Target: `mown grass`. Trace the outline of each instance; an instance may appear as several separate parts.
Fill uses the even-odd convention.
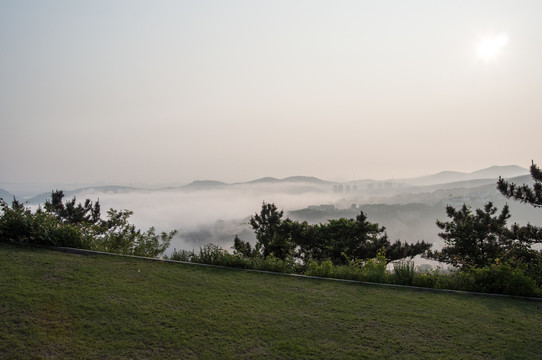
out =
[[[542,302],[503,298],[418,291],[322,280],[290,277],[250,272],[100,255],[74,255],[40,248],[0,243],[0,359],[72,358],[77,359],[172,359],[226,359],[230,358],[315,359],[363,358],[446,359],[533,359],[542,357]]]

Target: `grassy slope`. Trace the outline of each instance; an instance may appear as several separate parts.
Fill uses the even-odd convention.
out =
[[[82,256],[0,243],[0,358],[94,358],[106,359],[151,358],[357,358],[492,358],[518,358],[533,359],[542,357],[542,302],[427,292],[261,274],[256,273],[106,256]]]

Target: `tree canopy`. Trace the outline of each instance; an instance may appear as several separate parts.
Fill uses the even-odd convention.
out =
[[[542,284],[542,252],[532,249],[532,244],[542,243],[542,228],[529,224],[522,226],[515,223],[508,228],[507,222],[510,217],[509,206],[505,205],[499,214],[497,208],[489,201],[482,209],[473,210],[465,204],[459,210],[447,205],[446,211],[448,216],[451,220],[446,222],[437,220],[437,226],[444,231],[438,234],[446,243],[442,250],[428,253],[429,257],[448,263],[466,270],[479,269],[500,269],[500,266],[508,267],[524,273]],[[542,173],[533,161],[530,170],[534,183],[532,188],[525,184],[519,186],[500,178],[497,183],[497,189],[506,197],[538,207],[542,207]]]
[[[362,211],[353,219],[342,218],[329,220],[324,224],[311,225],[306,222],[294,221],[288,218],[282,219],[284,211],[277,209],[276,204],[270,204],[263,202],[261,211],[252,216],[249,222],[256,234],[257,240],[255,247],[255,252],[251,252],[250,245],[237,239],[234,244],[235,252],[242,254],[260,254],[264,257],[271,255],[283,260],[290,255],[306,262],[330,260],[336,264],[343,264],[350,261],[370,259],[376,257],[379,251],[383,250],[386,254],[388,261],[411,257],[424,252],[432,246],[422,241],[415,244],[409,244],[398,240],[391,243],[383,227],[376,223],[369,222],[365,213]]]
[[[542,207],[542,171],[533,161],[530,167],[530,173],[534,183],[532,187],[526,184],[518,185],[507,181],[500,177],[497,184],[498,189],[505,197],[514,199],[524,203],[530,204],[536,207]]]
[[[511,231],[506,228],[506,222],[510,217],[509,208],[505,205],[500,214],[496,214],[498,209],[489,201],[483,208],[473,211],[465,204],[458,210],[451,206],[446,206],[446,214],[452,220],[446,222],[437,220],[436,225],[444,231],[438,234],[445,241],[445,246],[442,250],[431,253],[432,258],[460,267],[479,267],[493,264],[497,258],[503,257],[512,244]]]
[[[161,255],[167,248],[176,231],[156,233],[154,226],[143,232],[128,221],[133,211],[109,209],[105,219],[101,218],[99,201],[93,203],[89,198],[83,203],[76,203],[76,198],[63,202],[64,194],[60,189],[52,192],[51,199],[45,202],[43,209],[39,208],[33,212],[14,198],[11,207],[4,201],[0,199],[0,241],[20,241],[40,244],[88,249],[124,254],[154,257]]]

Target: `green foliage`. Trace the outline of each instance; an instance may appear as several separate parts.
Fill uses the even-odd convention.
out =
[[[209,244],[200,248],[199,254],[193,256],[193,262],[208,264],[217,265],[227,266],[231,266],[237,262],[231,260],[241,257],[230,254],[225,250],[213,244]],[[236,265],[232,267],[237,267]]]
[[[533,161],[530,168],[531,177],[534,179],[534,184],[532,188],[525,184],[519,186],[513,183],[509,183],[502,178],[499,178],[497,185],[497,189],[506,197],[525,203],[533,205],[535,207],[542,207],[542,171]]]
[[[490,201],[483,209],[477,209],[474,213],[465,204],[459,211],[448,205],[447,214],[452,220],[448,222],[437,221],[437,225],[445,231],[439,234],[445,241],[445,246],[441,251],[430,253],[429,256],[461,268],[457,275],[447,287],[476,291],[531,295],[542,285],[542,252],[531,249],[532,244],[537,243],[541,237],[540,229],[529,224],[525,226],[513,225],[510,229],[505,225],[510,215],[507,205],[497,216],[497,210]]]
[[[257,257],[249,260],[248,267],[254,269],[265,271],[277,272],[282,273],[301,273],[301,267],[294,262],[293,258],[289,257],[285,259],[280,259],[272,254],[267,257]]]
[[[310,276],[314,276],[331,278],[335,277],[334,274],[335,273],[334,269],[336,269],[330,259],[319,263],[315,261],[311,261],[307,266],[306,275]]]
[[[542,347],[540,332],[542,314],[540,302],[496,297],[454,295],[281,276],[101,255],[81,256],[39,248],[0,243],[0,359],[355,359],[539,359]]]
[[[444,284],[443,283],[443,279],[450,276],[448,275],[443,275],[440,271],[440,269],[429,270],[423,271],[414,271],[414,277],[411,277],[410,269],[405,269],[405,271],[399,270],[393,277],[396,284],[404,285],[409,285],[408,282],[412,281],[410,285],[419,287],[431,288],[440,289],[454,289]],[[405,276],[405,279],[401,278],[401,276]]]
[[[249,222],[256,234],[258,239],[262,246],[266,246],[271,242],[273,235],[277,232],[281,222],[281,219],[283,215],[283,211],[278,211],[277,207],[273,204],[270,204],[263,202],[261,211],[252,216]]]
[[[0,241],[33,241],[34,240],[36,226],[34,225],[31,211],[15,199],[13,199],[11,208],[4,200],[0,199],[0,208],[2,212],[2,215],[0,219]],[[40,242],[39,240],[35,242]]]
[[[292,248],[291,244],[288,244],[281,233],[281,227],[283,211],[279,211],[275,205],[263,202],[261,211],[252,216],[249,223],[256,233],[256,237],[258,240],[257,251],[262,253],[265,258],[272,253],[281,258],[285,258],[288,255]]]
[[[366,279],[366,281],[373,282],[382,283],[386,283],[388,274],[386,269],[387,261],[384,250],[379,250],[376,257],[368,260],[363,268],[363,272]]]
[[[243,241],[237,236],[239,235],[235,235],[233,248],[234,250],[234,254],[240,254],[241,256],[248,257],[252,257],[257,255],[257,253],[254,248],[253,250],[250,243],[248,242]]]
[[[166,256],[167,259],[178,261],[187,262],[196,262],[194,261],[193,261],[195,254],[196,253],[192,250],[193,251],[185,250],[176,250],[175,247],[172,253],[169,257]]]
[[[246,257],[238,253],[230,254],[227,250],[223,249],[216,245],[212,244],[207,244],[200,248],[198,252],[182,250],[180,251],[174,250],[168,259],[180,261],[186,261],[214,265],[268,271],[286,273],[297,273],[301,272],[301,266],[295,263],[292,257],[283,260],[276,257],[272,254],[266,257],[259,255],[255,255],[250,257]]]
[[[28,208],[14,198],[11,207],[4,201],[0,199],[0,207],[1,211],[0,222],[0,241],[17,241],[48,245],[64,246],[83,247],[83,242],[84,235],[80,232],[78,227],[72,224],[64,224],[53,215],[39,209],[34,213]]]
[[[472,211],[465,203],[459,211],[450,206],[446,208],[447,214],[451,221],[445,222],[437,221],[437,226],[443,230],[439,235],[445,242],[445,246],[441,251],[429,253],[429,256],[461,268],[455,276],[447,278],[447,287],[474,291],[502,293],[516,295],[532,295],[541,291],[542,281],[542,252],[533,250],[531,245],[542,242],[542,229],[532,225],[521,226],[514,224],[509,228],[505,225],[510,216],[507,204],[498,216],[497,210],[490,201],[483,208]],[[533,163],[530,170],[535,185],[531,188],[526,185],[518,186],[499,177],[497,188],[504,196],[538,207],[542,206],[542,171]]]
[[[283,212],[278,210],[274,204],[263,203],[261,212],[251,218],[250,223],[256,234],[258,241],[255,249],[263,249],[262,254],[265,258],[272,253],[278,258],[284,260],[291,255],[306,263],[313,261],[322,262],[330,259],[334,265],[347,264],[353,260],[365,260],[377,257],[379,249],[383,249],[388,255],[388,261],[414,256],[428,250],[432,246],[422,241],[415,244],[401,243],[398,239],[395,243],[390,243],[384,228],[375,223],[367,222],[367,216],[362,212],[354,219],[343,218],[330,220],[324,224],[310,225],[305,222],[299,222],[288,219],[282,219]],[[234,247],[238,253],[242,254],[247,251],[245,245],[238,241]]]
[[[50,200],[46,200],[44,207],[45,211],[54,215],[63,223],[74,224],[88,223],[93,224],[100,222],[100,205],[98,201],[93,204],[90,199],[86,199],[84,204],[78,203],[76,206],[76,199],[74,196],[70,201],[63,202],[64,193],[60,190],[52,191]]]
[[[416,271],[414,263],[411,261],[404,261],[393,264],[392,279],[393,283],[401,285],[408,285],[410,286],[414,284],[414,280],[416,276]]]
[[[531,296],[542,295],[542,292],[537,287],[536,281],[525,274],[521,268],[512,266],[508,264],[496,263],[490,265],[478,268],[471,268],[467,271],[459,272],[456,274],[461,284],[461,288],[465,290],[478,292],[491,293],[496,293],[512,295]]]
[[[353,260],[345,264],[335,264],[329,259],[321,262],[311,261],[304,265],[297,264],[291,257],[284,260],[276,257],[271,254],[267,257],[260,255],[249,257],[245,257],[240,254],[231,254],[218,246],[211,244],[201,247],[199,252],[180,250],[174,250],[170,257],[171,260],[186,261],[223,266],[286,273],[297,273],[312,276],[379,283],[387,283],[431,288],[496,293],[527,296],[542,296],[542,288],[538,287],[536,281],[526,273],[524,269],[503,263],[496,263],[480,268],[470,268],[464,271],[444,272],[440,269],[421,271],[410,261],[395,263],[391,272],[387,272],[387,261],[384,251],[379,251],[376,257],[365,261],[359,260]]]
[[[386,269],[387,261],[384,252],[378,252],[377,257],[373,259],[368,259],[367,261],[355,260],[345,264],[335,264],[330,260],[326,260],[322,262],[311,261],[307,266],[305,274],[311,276],[334,278],[361,281],[385,283],[389,281],[389,276]]]
[[[134,225],[129,223],[129,218],[133,213],[127,210],[118,211],[113,209],[108,210],[107,219],[101,219],[99,203],[92,204],[89,199],[83,204],[75,205],[75,198],[65,204],[62,203],[63,194],[60,190],[52,193],[52,201],[47,201],[44,209],[38,208],[34,213],[14,198],[11,207],[4,201],[0,199],[0,241],[17,241],[48,245],[78,248],[141,256],[157,257],[165,251],[176,231],[157,234],[153,227],[144,232],[136,229]]]
[[[109,209],[106,221],[101,219],[99,225],[91,227],[95,243],[93,248],[96,250],[115,253],[141,256],[156,257],[163,253],[169,245],[172,238],[177,232],[172,230],[170,233],[162,232],[157,235],[154,227],[149,228],[146,232],[142,232],[133,225],[129,223],[129,218],[134,212],[127,210],[119,210]]]
[[[507,204],[500,214],[496,216],[497,208],[489,201],[483,209],[476,209],[474,213],[465,203],[461,209],[457,210],[451,206],[447,206],[446,211],[451,221],[445,222],[437,221],[437,226],[445,231],[438,235],[445,240],[445,247],[440,251],[431,253],[432,258],[463,268],[472,267],[480,267],[492,264],[498,258],[502,257],[513,244],[510,234],[510,230],[506,228],[506,221],[510,216]]]
[[[510,214],[506,206],[499,215],[491,203],[473,212],[465,204],[459,211],[449,206],[446,210],[453,221],[436,223],[445,231],[440,234],[448,244],[442,251],[431,254],[435,257],[461,267],[460,271],[444,273],[441,269],[421,271],[410,261],[395,263],[391,272],[387,272],[388,261],[413,256],[427,250],[430,245],[422,242],[416,244],[390,243],[383,227],[369,222],[363,211],[354,219],[329,220],[326,224],[311,225],[282,218],[282,213],[272,204],[264,203],[261,213],[253,217],[251,223],[257,234],[258,242],[253,249],[250,244],[234,237],[233,255],[215,245],[206,245],[197,253],[184,251],[172,253],[172,259],[235,267],[279,272],[298,273],[313,276],[444,289],[502,293],[516,295],[540,295],[542,290],[539,286],[542,272],[542,254],[529,248],[530,243],[519,238],[532,239],[533,228],[514,225],[509,229],[505,226]],[[276,256],[270,249],[288,249]]]

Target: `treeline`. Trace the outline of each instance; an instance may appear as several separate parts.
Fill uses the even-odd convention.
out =
[[[473,210],[465,204],[459,210],[449,205],[446,209],[449,221],[437,221],[436,225],[443,231],[438,234],[446,244],[440,251],[431,251],[431,244],[420,241],[414,244],[403,243],[398,240],[390,242],[384,228],[368,221],[363,211],[354,219],[342,218],[315,225],[283,218],[283,213],[275,205],[263,202],[261,211],[250,218],[249,224],[256,233],[257,243],[253,246],[235,236],[232,254],[214,245],[204,246],[199,253],[186,251],[174,251],[172,259],[229,266],[367,281],[383,282],[427,287],[533,296],[542,296],[542,251],[533,250],[533,245],[542,243],[542,229],[532,225],[506,225],[511,215],[507,205],[500,212],[490,201],[481,209]],[[497,187],[503,196],[542,208],[542,171],[533,163],[530,170],[535,186],[518,185],[499,179]],[[410,262],[405,260],[419,254],[452,265],[457,270],[446,274],[439,270],[421,271]],[[393,271],[387,272],[387,265],[390,261],[403,260],[393,265]]]
[[[294,221],[288,218],[283,219],[283,210],[279,211],[274,204],[268,204],[264,202],[260,213],[252,216],[249,222],[256,235],[257,241],[254,247],[236,237],[234,241],[234,252],[247,257],[263,256],[264,258],[272,255],[281,260],[292,258],[305,263],[314,262],[330,261],[335,265],[342,265],[352,262],[369,260],[376,257],[379,252],[385,252],[387,262],[421,254],[430,249],[431,245],[422,241],[415,244],[410,244],[397,240],[391,243],[384,228],[375,223],[369,222],[363,211],[354,219],[343,218],[330,220],[326,223],[313,225],[303,222]]]
[[[446,208],[449,221],[437,221],[436,225],[443,231],[438,234],[446,244],[440,251],[431,251],[431,244],[421,241],[411,244],[398,240],[390,241],[383,226],[369,222],[363,210],[353,219],[339,218],[320,224],[310,224],[289,219],[273,204],[264,202],[260,211],[248,220],[258,239],[254,245],[235,237],[232,253],[211,244],[203,247],[198,251],[173,251],[170,259],[228,266],[338,278],[440,288],[534,296],[542,296],[542,251],[533,249],[533,245],[542,243],[542,228],[531,225],[506,225],[511,215],[507,205],[500,211],[489,202],[481,209],[472,210],[467,204],[458,209],[450,206]],[[163,255],[176,231],[156,233],[153,227],[143,232],[128,221],[132,211],[110,209],[105,218],[101,217],[100,204],[87,199],[84,203],[77,203],[75,198],[65,201],[63,191],[52,191],[50,200],[33,211],[15,199],[9,204],[0,199],[0,241],[12,241],[95,250],[123,254],[156,257]],[[518,185],[499,179],[496,187],[506,197],[542,208],[542,171],[533,163],[530,170],[534,186]],[[421,271],[407,260],[419,254],[452,265],[457,270],[445,274],[441,270]],[[396,260],[392,272],[387,271],[387,264]]]
[[[0,241],[8,242],[13,241],[55,246],[68,247],[115,253],[151,257],[159,257],[168,247],[176,231],[157,233],[153,227],[143,232],[128,221],[133,211],[109,209],[105,220],[101,216],[101,210],[99,202],[93,202],[88,199],[83,203],[76,203],[76,198],[67,201],[63,201],[64,195],[62,191],[52,191],[51,199],[46,201],[43,207],[33,211],[14,198],[10,206],[6,201],[0,198]]]

